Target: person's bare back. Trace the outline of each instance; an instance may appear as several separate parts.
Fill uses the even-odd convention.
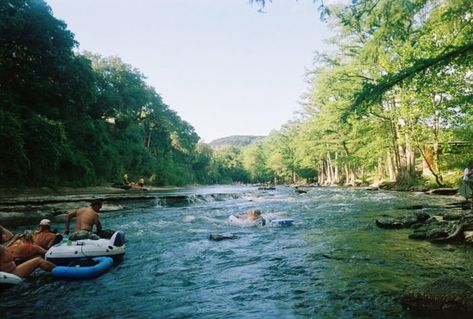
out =
[[[83,230],[88,231],[92,231],[94,224],[96,227],[96,231],[100,232],[102,227],[97,213],[101,208],[102,204],[98,201],[94,201],[90,207],[84,207],[74,210],[68,214],[66,220],[65,229],[66,235],[69,231],[70,222],[72,218],[76,218],[75,231],[76,232]]]
[[[96,212],[90,207],[85,207],[83,208],[77,209],[76,214],[76,218],[75,231],[84,230],[91,231],[93,227],[97,222],[98,220],[98,216]]]
[[[36,232],[34,235],[34,243],[39,246],[44,248],[45,249],[49,249],[54,243],[56,239],[56,234],[46,231],[39,231],[41,232]]]
[[[39,230],[34,233],[33,238],[35,244],[47,250],[48,249],[53,245],[55,244],[57,239],[60,240],[57,235],[50,230],[51,222],[49,219],[44,219],[40,221],[39,226]]]

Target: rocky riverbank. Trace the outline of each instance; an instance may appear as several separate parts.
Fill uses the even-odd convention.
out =
[[[31,189],[20,191],[7,190],[0,193],[0,224],[11,226],[33,224],[44,218],[50,219],[54,222],[63,223],[66,212],[78,207],[89,205],[92,200],[99,199],[103,201],[102,213],[130,209],[138,209],[153,206],[181,206],[200,201],[219,201],[244,196],[241,191],[234,193],[227,191],[223,192],[196,194],[191,188],[187,189],[172,187],[159,188],[148,186],[145,192],[138,189],[125,189],[110,187],[88,187],[71,189],[65,188],[53,190],[49,189]]]
[[[101,187],[73,188],[64,188],[52,189],[48,188],[14,189],[0,189],[0,224],[4,224],[12,226],[17,225],[27,224],[43,218],[49,218],[56,222],[62,222],[66,212],[75,208],[88,205],[93,199],[101,199],[104,203],[102,210],[104,213],[121,209],[128,203],[142,203],[142,205],[156,205],[157,193],[161,191],[169,191],[173,188],[148,188],[148,191],[142,191],[138,189],[125,190],[118,188],[103,186]]]
[[[462,244],[469,245],[473,244],[473,214],[471,202],[461,201],[449,205],[443,210],[431,215],[423,211],[426,207],[419,205],[406,208],[406,213],[401,216],[394,216],[384,215],[374,221],[378,227],[386,229],[397,229],[404,228],[413,230],[408,238],[414,240],[427,240],[434,243]],[[403,307],[411,312],[434,318],[473,318],[473,300],[470,274],[465,274],[465,278],[441,278],[429,283],[421,283],[408,288],[403,292],[401,300]]]

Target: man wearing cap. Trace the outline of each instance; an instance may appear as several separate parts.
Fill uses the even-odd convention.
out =
[[[53,233],[50,229],[51,221],[48,219],[44,219],[40,221],[39,226],[39,230],[34,233],[34,243],[39,246],[47,250],[53,245],[56,243],[56,239],[57,235]]]
[[[100,233],[102,230],[102,226],[100,222],[98,213],[102,206],[102,202],[99,200],[94,200],[89,207],[84,207],[76,209],[68,213],[66,220],[65,227],[65,233],[69,235],[69,226],[72,218],[76,218],[75,230],[73,234],[69,237],[71,240],[94,239],[100,239],[100,237],[92,232],[94,224],[96,228],[96,233]]]

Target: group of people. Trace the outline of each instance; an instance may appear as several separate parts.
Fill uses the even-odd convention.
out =
[[[49,248],[62,240],[62,236],[51,231],[51,221],[48,219],[42,219],[39,224],[37,231],[26,230],[21,234],[14,234],[9,230],[0,225],[0,271],[11,273],[23,278],[25,278],[38,268],[42,269],[46,271],[50,271],[56,266],[43,258]],[[65,234],[70,234],[70,222],[74,217],[76,220],[74,231],[69,237],[70,240],[93,239],[100,239],[97,233],[101,234],[102,228],[98,214],[102,206],[102,202],[98,200],[94,200],[89,207],[84,207],[73,210],[67,214],[65,226]],[[91,232],[95,224],[96,229],[96,233]]]
[[[26,231],[21,234],[14,234],[0,225],[0,229],[2,233],[0,245],[0,271],[11,273],[23,278],[31,274],[35,269],[40,268],[46,271],[50,271],[56,266],[42,258],[46,252],[56,241],[57,235],[50,230],[50,220],[44,219],[39,222],[39,228],[36,232],[30,231]]]
[[[129,186],[133,188],[139,188],[140,190],[144,190],[144,178],[142,177],[139,179],[137,183],[129,181],[129,178],[127,173],[125,173],[123,177],[123,184],[127,186]]]

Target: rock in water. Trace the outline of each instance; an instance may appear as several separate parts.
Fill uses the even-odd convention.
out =
[[[407,289],[403,294],[401,300],[402,304],[405,309],[426,314],[431,313],[441,314],[441,318],[473,318],[473,288],[463,280],[455,278],[442,278],[429,284],[423,285],[419,287],[412,287]]]
[[[239,238],[237,236],[233,234],[229,235],[215,234],[210,234],[209,236],[209,240],[217,241],[226,240],[230,240]]]

